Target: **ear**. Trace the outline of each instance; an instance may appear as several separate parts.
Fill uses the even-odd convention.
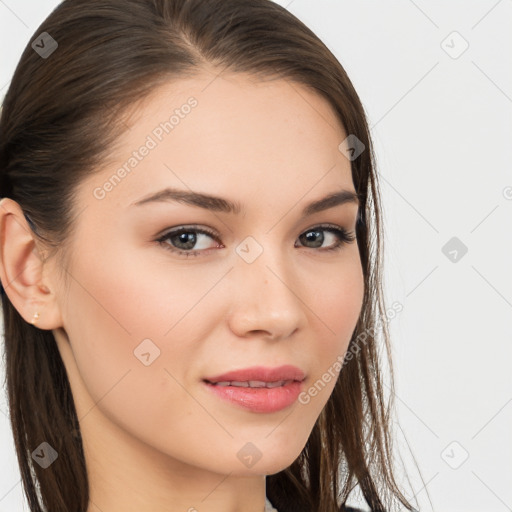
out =
[[[62,318],[55,294],[55,288],[49,278],[45,278],[43,283],[43,275],[47,274],[45,266],[44,255],[38,248],[39,242],[31,229],[19,204],[9,198],[3,198],[0,202],[0,279],[7,295],[12,304],[27,323],[32,323],[42,330],[50,330],[62,326]]]

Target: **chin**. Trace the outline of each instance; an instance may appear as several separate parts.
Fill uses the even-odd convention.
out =
[[[270,453],[262,453],[261,458],[251,467],[243,472],[248,475],[270,475],[278,473],[289,467],[297,458],[301,454],[302,447],[298,447],[297,450],[292,451],[288,450],[273,451]]]
[[[267,460],[265,464],[262,459],[251,468],[242,469],[239,465],[227,472],[233,476],[235,475],[243,477],[258,476],[263,476],[272,475],[280,472],[290,466],[295,459],[292,459],[291,462],[271,461]]]

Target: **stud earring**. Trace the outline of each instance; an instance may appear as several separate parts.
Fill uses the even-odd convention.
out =
[[[31,321],[31,324],[35,325],[35,324],[39,318],[39,312],[35,312],[33,317]]]

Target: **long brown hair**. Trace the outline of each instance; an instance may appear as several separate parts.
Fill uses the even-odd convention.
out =
[[[123,114],[160,84],[210,70],[248,73],[263,80],[280,78],[310,88],[328,101],[348,134],[356,136],[365,150],[351,161],[353,183],[360,199],[356,231],[365,284],[363,307],[334,390],[317,421],[301,454],[287,469],[267,477],[267,497],[280,512],[332,512],[344,509],[345,501],[357,483],[372,512],[389,510],[396,502],[414,510],[400,491],[394,477],[390,414],[393,406],[393,372],[381,282],[382,248],[380,201],[373,149],[363,107],[343,67],[319,38],[290,12],[269,0],[64,0],[35,31],[31,43],[45,31],[59,45],[44,59],[29,43],[24,50],[5,97],[0,122],[0,194],[19,203],[36,237],[49,246],[57,257],[62,258],[77,215],[73,193],[82,180],[107,162],[110,148],[126,128],[122,121]],[[24,320],[3,292],[6,379],[10,418],[24,490],[32,512],[85,512],[88,506],[89,490],[79,424],[67,375],[51,331],[40,330]],[[45,440],[60,454],[48,470],[33,464],[30,454]],[[379,332],[391,369],[390,395],[385,398],[379,356]]]

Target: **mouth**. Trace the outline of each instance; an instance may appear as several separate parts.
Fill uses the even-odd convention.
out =
[[[254,367],[242,370],[238,370],[214,377],[204,378],[203,382],[209,392],[237,407],[259,413],[271,413],[279,411],[291,406],[297,399],[301,391],[305,377],[304,373],[296,367],[288,365],[275,368]]]
[[[228,381],[212,382],[205,379],[204,382],[213,386],[225,387],[230,386],[234,387],[253,388],[272,388],[281,387],[289,384],[293,382],[301,382],[299,381],[291,380],[269,381],[270,382],[252,380],[254,381]]]

